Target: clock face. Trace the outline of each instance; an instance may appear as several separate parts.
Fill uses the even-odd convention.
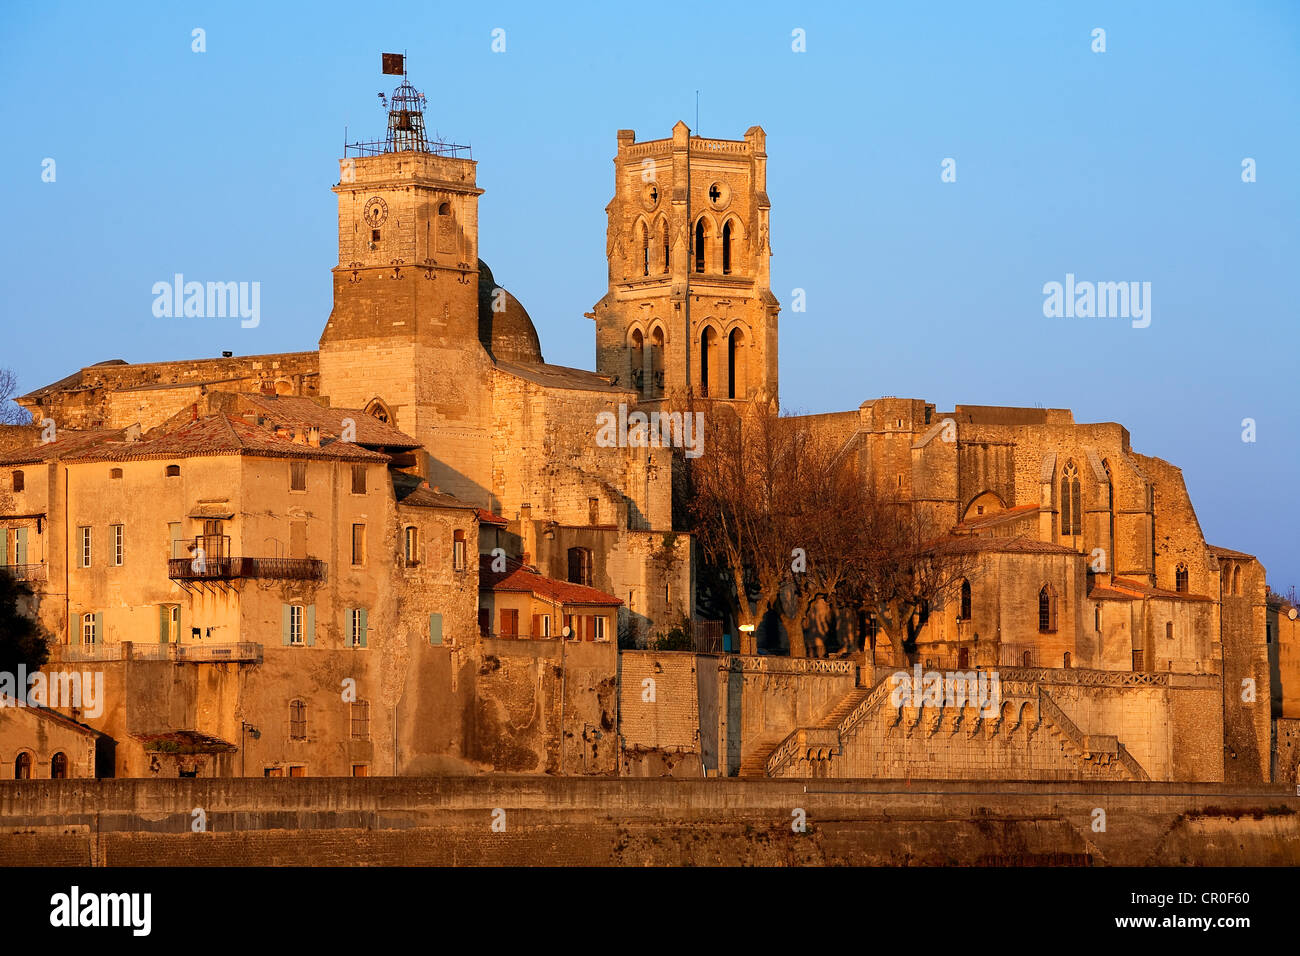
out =
[[[363,217],[367,224],[374,228],[380,225],[387,219],[388,210],[386,202],[381,197],[372,197],[366,202],[363,213]]]

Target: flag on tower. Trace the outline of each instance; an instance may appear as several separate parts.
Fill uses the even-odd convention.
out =
[[[382,74],[404,75],[404,55],[393,53],[382,53]]]

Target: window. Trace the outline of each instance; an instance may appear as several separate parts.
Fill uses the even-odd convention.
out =
[[[1022,659],[1022,667],[1028,668],[1032,666],[1032,652],[1027,650],[1023,652]]]
[[[958,648],[958,653],[957,668],[960,670],[965,670],[969,668],[969,648]]]
[[[1134,649],[1132,652],[1132,670],[1135,672],[1142,672],[1144,669],[1144,655],[1142,650]]]
[[[405,537],[404,556],[406,567],[412,567],[418,565],[418,529],[412,525],[405,528]]]
[[[364,564],[365,552],[365,524],[353,524],[352,528],[351,561],[352,565],[357,566]]]
[[[369,702],[364,700],[359,700],[350,704],[350,730],[351,738],[355,740],[369,740]]]
[[[1094,608],[1094,629],[1099,632],[1102,630],[1101,615],[1101,607],[1099,605]]]
[[[30,753],[22,752],[16,756],[14,768],[15,766],[14,779],[31,779],[32,775],[32,762]]]
[[[15,492],[22,492],[25,487],[25,479],[24,472],[20,471],[12,471],[12,490]]]
[[[123,565],[124,555],[124,526],[120,524],[110,526],[110,533],[112,544],[112,565],[119,567]]]
[[[695,233],[695,271],[702,274],[705,270],[705,247],[707,236],[706,223],[703,217],[696,222]]]
[[[1072,460],[1066,462],[1062,472],[1060,491],[1061,535],[1080,535],[1082,518],[1080,485],[1077,468]]]
[[[518,615],[519,613],[517,609],[502,609],[500,613],[500,637],[516,637],[518,633]]]
[[[274,767],[272,768],[265,768],[264,773],[264,778],[280,778],[284,777],[284,772],[282,767]]]
[[[591,565],[591,553],[590,549],[578,547],[568,549],[568,582],[591,587],[592,576]]]
[[[1189,584],[1188,577],[1188,570],[1185,563],[1180,562],[1176,567],[1175,572],[1175,591],[1179,593],[1187,593]]]
[[[606,618],[603,616],[596,616],[592,618],[594,630],[594,639],[597,641],[604,641],[608,640],[606,629]]]
[[[729,220],[724,226],[721,234],[722,242],[722,270],[724,274],[730,274],[731,270],[731,247],[732,227]]]
[[[364,764],[353,764],[351,768],[353,777],[368,777],[368,765]]]
[[[541,626],[541,637],[546,638],[552,637],[551,616],[549,615],[542,615],[540,620]]]
[[[92,528],[83,526],[78,528],[79,542],[78,567],[87,568],[91,566],[92,558]]]
[[[1063,656],[1063,667],[1067,669],[1071,668],[1072,664],[1072,658],[1070,652],[1065,652]]]
[[[1172,640],[1174,636],[1173,622],[1169,621],[1171,622],[1166,622],[1165,631],[1167,639]]]
[[[450,202],[441,202],[438,207],[438,215],[442,216],[451,215]]]
[[[589,521],[590,526],[599,524],[599,499],[596,497],[588,497]]]
[[[123,475],[123,469],[119,468],[111,468],[109,477],[112,479],[122,479]]]
[[[671,262],[671,242],[667,222],[663,220],[661,227],[663,242],[663,273],[666,274],[670,272]]]
[[[175,477],[180,475],[180,466],[173,464],[165,466],[165,477]]]
[[[971,620],[971,586],[969,580],[963,580],[961,584],[960,595],[960,606],[959,619],[965,621]]]
[[[290,462],[290,491],[305,492],[307,488],[306,482],[307,462]]]
[[[302,765],[291,765],[289,768],[289,776],[292,778],[299,778],[306,777],[306,768]]]
[[[461,571],[465,570],[466,564],[466,546],[465,533],[462,529],[454,531],[453,550],[453,570],[457,571]]]
[[[351,469],[351,490],[353,494],[366,494],[366,465],[353,465]]]
[[[1236,596],[1241,596],[1241,571],[1240,566],[1234,566],[1232,572],[1232,594]]]
[[[66,779],[68,776],[68,761],[66,755],[62,752],[56,752],[51,759],[51,779]]]
[[[366,609],[362,608],[350,609],[346,612],[346,623],[345,642],[346,646],[357,648],[365,648],[367,644],[368,614]]]
[[[301,646],[304,642],[304,607],[300,605],[289,605],[289,644],[295,646]]]
[[[377,229],[373,229],[371,233],[371,242],[378,243],[381,239],[381,231]]]
[[[180,633],[180,605],[160,605],[160,643],[175,643],[179,641]]]
[[[1044,585],[1039,591],[1039,633],[1050,633],[1056,630],[1055,622],[1056,614],[1054,595],[1049,585]]]
[[[299,699],[291,700],[289,708],[290,739],[301,740],[306,738],[306,703]]]
[[[648,228],[644,223],[640,223],[639,232],[641,243],[643,273],[644,277],[649,275],[650,254],[649,235]]]

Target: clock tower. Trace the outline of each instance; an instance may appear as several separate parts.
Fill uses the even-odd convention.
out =
[[[479,287],[476,166],[467,147],[428,140],[423,125],[424,96],[404,80],[385,103],[389,113],[384,140],[349,144],[340,163],[339,182],[332,188],[338,198],[338,262],[333,271],[333,309],[320,340],[320,388],[333,406],[369,409],[423,442],[428,457],[420,470],[446,491],[477,502],[489,488],[490,465],[473,466],[483,456],[481,437],[489,422],[488,390],[480,387],[489,377],[491,361],[478,338]]]

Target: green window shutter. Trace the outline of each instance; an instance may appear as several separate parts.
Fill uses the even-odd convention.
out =
[[[343,646],[346,648],[352,646],[352,630],[354,609],[348,608],[344,610],[343,639]]]
[[[93,643],[99,644],[103,642],[103,616],[101,611],[94,614],[93,637]]]
[[[368,617],[367,609],[362,608],[357,611],[360,616],[360,642],[359,646],[363,648],[367,647],[367,639]]]
[[[8,534],[8,528],[0,528],[0,566],[8,566],[7,552]]]
[[[23,565],[27,564],[27,551],[28,529],[24,527],[15,530],[15,565]]]
[[[168,605],[159,605],[159,640],[160,644],[164,644],[168,643],[169,637],[170,610]]]
[[[180,522],[170,522],[168,525],[170,535],[171,549],[167,558],[178,558],[184,556],[178,551],[177,542],[181,541],[182,525]]]
[[[431,645],[441,645],[443,641],[442,624],[442,617],[441,613],[431,613],[429,616],[429,636]]]
[[[305,626],[305,641],[308,646],[314,646],[315,642],[315,604],[305,607],[305,614],[306,619]]]
[[[288,604],[282,604],[282,645],[289,645],[291,640],[291,606]]]

